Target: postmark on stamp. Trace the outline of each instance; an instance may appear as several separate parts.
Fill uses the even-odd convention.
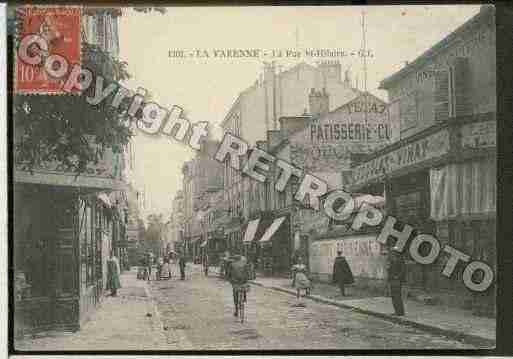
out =
[[[48,45],[48,49],[42,49],[35,43],[27,49],[29,56],[41,55],[42,60],[39,64],[33,65],[23,61],[18,51],[16,52],[15,67],[15,91],[19,94],[60,94],[69,93],[62,90],[63,77],[58,79],[51,77],[45,67],[59,65],[54,63],[48,63],[49,55],[60,55],[70,63],[80,63],[81,53],[81,36],[80,32],[81,14],[81,8],[77,6],[58,7],[42,6],[25,6],[17,10],[18,34],[19,40],[30,35],[34,35],[42,37]]]

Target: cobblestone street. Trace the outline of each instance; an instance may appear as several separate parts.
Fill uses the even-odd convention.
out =
[[[253,285],[248,295],[247,311],[247,322],[242,324],[233,317],[233,307],[230,284],[213,275],[206,278],[196,270],[183,281],[176,280],[152,282],[151,289],[156,301],[164,330],[169,336],[186,338],[189,345],[195,350],[282,349],[450,349],[474,347],[444,337],[435,335],[366,315],[305,299],[301,301],[305,306],[297,306],[298,302],[294,296]]]

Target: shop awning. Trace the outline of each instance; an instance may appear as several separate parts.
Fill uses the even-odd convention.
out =
[[[259,242],[261,243],[268,242],[271,238],[274,233],[275,233],[286,218],[287,217],[283,216],[274,221],[271,225],[266,231],[262,237]]]
[[[112,204],[108,195],[107,194],[102,192],[103,193],[101,193],[97,195],[98,199],[102,201],[107,207],[112,207]]]
[[[245,243],[251,242],[255,237],[256,232],[260,221],[260,219],[256,219],[249,222],[246,229],[243,241]]]

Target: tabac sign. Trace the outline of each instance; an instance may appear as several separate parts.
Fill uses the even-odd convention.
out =
[[[423,162],[429,160],[438,158],[448,153],[450,148],[449,141],[449,133],[447,129],[437,132],[415,142],[406,145],[398,149],[385,154],[363,164],[355,168],[353,172],[353,184],[361,184],[367,181],[376,179],[381,176],[390,174],[394,171],[406,168]]]
[[[292,137],[291,141],[293,149],[299,153],[299,160],[307,170],[317,172],[325,172],[350,170],[351,164],[351,153],[370,153],[390,143],[393,138],[393,132],[395,128],[390,121],[387,103],[368,93],[360,95],[351,101],[318,119],[311,121],[305,129]]]

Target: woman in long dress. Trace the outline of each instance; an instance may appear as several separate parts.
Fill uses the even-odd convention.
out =
[[[166,256],[161,267],[160,277],[163,278],[170,279],[171,277],[171,272],[169,260],[169,257]]]
[[[297,292],[297,297],[299,300],[301,290],[305,290],[307,296],[310,294],[311,282],[307,277],[308,271],[306,266],[303,262],[302,256],[298,258],[298,263],[291,268],[294,274],[294,284],[296,288]]]
[[[120,277],[120,268],[119,261],[112,251],[111,252],[110,256],[107,260],[107,279],[106,288],[111,290],[111,296],[117,296],[117,289],[121,288]]]

